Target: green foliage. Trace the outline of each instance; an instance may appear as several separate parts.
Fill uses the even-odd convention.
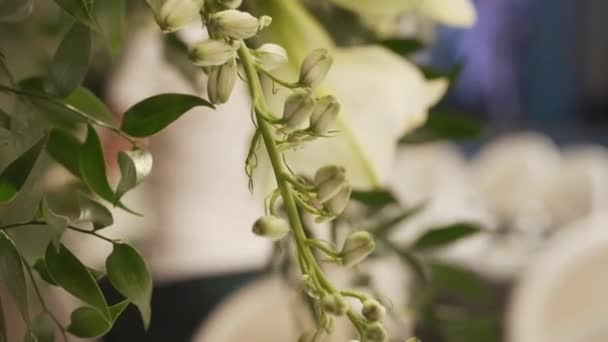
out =
[[[7,342],[7,333],[5,319],[4,314],[4,310],[2,302],[2,298],[0,298],[0,342]]]
[[[15,300],[20,311],[25,321],[29,320],[29,313],[27,291],[25,276],[23,269],[22,259],[17,248],[11,239],[4,232],[0,231],[0,282],[4,283]]]
[[[445,226],[432,228],[415,241],[412,248],[419,251],[442,247],[480,232],[481,228],[476,225],[467,223],[456,223]]]
[[[25,183],[37,160],[46,142],[46,137],[43,137],[24,153],[13,161],[0,175],[0,203],[10,201],[14,198]]]
[[[3,0],[0,4],[0,22],[9,22],[22,20],[31,14],[33,7],[33,0]]]
[[[60,245],[58,249],[50,244],[46,252],[45,259],[48,271],[54,281],[72,295],[90,305],[103,317],[109,320],[110,314],[108,306],[95,279],[84,265],[64,246]]]
[[[54,0],[58,5],[76,20],[85,25],[94,26],[95,23],[93,13],[93,6],[94,8],[93,0]]]
[[[105,42],[109,49],[111,54],[114,58],[118,56],[124,43],[126,8],[126,4],[125,0],[115,0],[111,1],[95,1],[94,8],[97,20],[100,26]]]
[[[421,127],[407,134],[400,139],[400,144],[418,144],[442,140],[467,140],[479,138],[483,132],[483,126],[479,121],[463,114],[459,113],[436,111],[432,111],[429,115],[427,122]]]
[[[161,94],[143,100],[127,110],[122,121],[121,130],[134,137],[144,137],[152,135],[159,132],[177,119],[191,109],[198,106],[214,107],[211,103],[197,96],[182,94]]]
[[[81,84],[85,77],[88,69],[91,51],[91,34],[89,28],[76,22],[68,32],[67,32],[57,50],[49,68],[48,81],[48,86],[49,92],[60,97],[66,97],[70,94]]]
[[[35,336],[37,342],[53,342],[55,333],[54,330],[54,323],[51,317],[47,312],[43,312],[36,316],[32,321],[30,327],[30,333]]]
[[[106,261],[106,267],[109,279],[112,284],[121,294],[138,307],[145,327],[149,326],[151,313],[150,308],[150,304],[152,293],[152,279],[149,271],[143,259],[135,249],[127,244],[116,243],[111,254]]]

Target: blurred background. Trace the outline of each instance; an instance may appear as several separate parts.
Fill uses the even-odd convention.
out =
[[[458,223],[482,232],[451,245],[415,255],[424,270],[416,270],[418,263],[403,249],[397,259],[380,253],[347,284],[394,284],[380,291],[393,307],[393,329],[401,336],[419,335],[423,342],[608,342],[606,287],[608,203],[608,128],[608,2],[601,0],[474,0],[478,20],[468,29],[433,22],[416,12],[399,14],[397,28],[389,33],[346,8],[321,0],[308,0],[302,2],[341,47],[378,43],[415,62],[428,80],[444,76],[452,81],[444,98],[429,110],[429,123],[401,137],[388,184],[395,198],[384,211],[371,210],[378,202],[362,209],[354,205],[350,212],[371,214],[373,219],[391,218],[397,210],[427,203],[423,213],[397,223],[389,238],[404,247],[430,229]],[[225,118],[191,118],[148,143],[160,155],[156,177],[130,200],[153,213],[144,221],[117,216],[116,223],[129,229],[112,230],[110,234],[135,240],[149,259],[158,282],[153,297],[153,317],[150,332],[143,333],[136,310],[131,308],[104,341],[175,341],[234,342],[243,340],[228,332],[244,329],[249,341],[269,342],[249,329],[277,329],[280,308],[270,313],[268,306],[281,293],[273,281],[277,266],[268,262],[273,247],[249,236],[249,228],[262,206],[249,196],[242,164],[245,147],[215,149],[233,142],[223,133],[228,128],[245,143],[248,138],[248,127]],[[164,91],[200,92],[205,85],[184,59],[184,45],[193,39],[188,34],[163,36],[150,23],[144,2],[128,1],[124,52],[111,57],[98,45],[85,84],[118,114],[141,97]],[[65,14],[49,1],[37,1],[33,16],[25,22],[0,24],[0,49],[18,79],[43,73],[66,27]],[[110,172],[117,173],[114,154],[125,145],[118,138],[107,133],[104,140]],[[73,242],[93,265],[105,251],[84,240]],[[248,110],[246,91],[242,87],[223,113]],[[48,184],[65,183],[65,176],[50,172]],[[106,283],[104,288],[112,302],[120,297]],[[10,105],[8,97],[0,97],[0,107]],[[63,307],[66,299],[58,294],[57,307]],[[188,153],[196,153],[198,159],[190,161]],[[173,189],[193,187],[190,193]],[[0,135],[5,149],[8,136]],[[222,252],[231,254],[229,258],[218,257]],[[209,209],[197,211],[202,202]],[[229,246],[226,239],[240,242]],[[390,271],[400,269],[403,277]]]

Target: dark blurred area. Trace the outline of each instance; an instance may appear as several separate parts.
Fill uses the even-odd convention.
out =
[[[605,14],[608,10],[608,2],[600,0],[579,1],[559,0],[477,0],[476,5],[478,12],[478,21],[472,29],[466,31],[443,27],[439,29],[436,44],[432,47],[430,60],[431,66],[447,71],[459,63],[463,63],[462,73],[441,106],[474,114],[488,122],[493,129],[501,131],[525,128],[530,128],[545,132],[561,143],[591,141],[607,144],[608,138],[603,134],[608,124],[608,79],[606,75],[608,68],[608,27],[605,21]]]

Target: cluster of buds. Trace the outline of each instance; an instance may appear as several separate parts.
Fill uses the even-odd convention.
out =
[[[204,68],[208,75],[207,92],[209,100],[215,104],[221,104],[228,101],[234,88],[238,75],[236,55],[242,40],[253,37],[262,29],[270,24],[272,18],[265,16],[257,18],[246,12],[237,10],[243,0],[147,0],[158,24],[164,32],[172,32],[181,28],[193,20],[200,13],[207,29],[210,38],[199,42],[191,47],[189,56],[194,64]],[[267,63],[277,64],[280,58],[273,58],[273,48],[266,46],[259,53]]]

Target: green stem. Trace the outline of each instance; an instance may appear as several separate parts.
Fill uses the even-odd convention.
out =
[[[294,82],[289,82],[282,79],[265,69],[257,66],[257,70],[264,75],[268,77],[274,82],[286,88],[292,89],[295,88],[301,87],[300,83]]]
[[[16,223],[0,226],[0,230],[8,230],[25,226],[38,226],[47,225],[47,223],[43,221],[30,221],[26,222]],[[67,225],[66,228],[83,234],[90,235],[94,236],[110,243],[114,244],[115,242],[114,240],[106,237],[97,233],[97,232],[79,228],[71,225]]]

